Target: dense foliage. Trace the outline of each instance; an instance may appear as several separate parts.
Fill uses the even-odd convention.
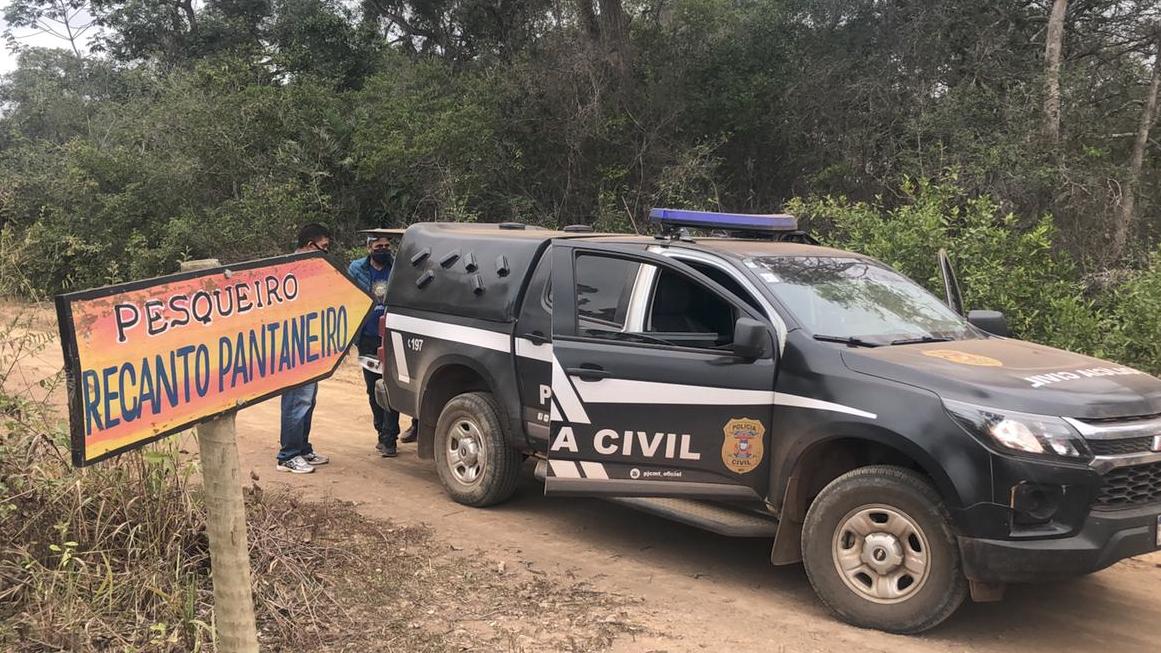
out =
[[[359,4],[326,0],[9,0],[5,18],[17,31],[85,9],[101,31],[88,48],[22,51],[18,70],[0,80],[0,292],[28,295],[170,272],[182,258],[212,256],[232,261],[286,251],[296,224],[316,220],[332,224],[348,241],[355,228],[430,220],[516,220],[553,226],[587,222],[613,231],[636,229],[654,204],[766,212],[790,205],[823,237],[881,257],[920,279],[935,282],[934,250],[946,246],[957,260],[970,304],[1007,310],[1022,335],[1160,370],[1161,263],[1152,256],[1161,222],[1161,158],[1149,99],[1156,96],[1161,6],[1147,0],[575,0],[363,0]],[[1058,67],[1050,65],[1051,8],[1064,4]]]

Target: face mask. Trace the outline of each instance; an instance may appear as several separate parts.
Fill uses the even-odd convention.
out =
[[[371,253],[371,257],[373,261],[381,265],[391,262],[392,258],[390,251],[376,251]]]

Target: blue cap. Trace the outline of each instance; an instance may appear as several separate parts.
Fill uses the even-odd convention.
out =
[[[765,232],[792,231],[797,230],[797,220],[794,216],[786,214],[748,214],[713,212],[660,208],[655,208],[650,211],[650,219],[662,225],[736,231]]]

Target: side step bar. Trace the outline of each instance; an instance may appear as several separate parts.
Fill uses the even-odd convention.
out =
[[[764,515],[751,511],[735,509],[717,503],[679,498],[610,497],[601,497],[614,503],[730,537],[773,538],[777,531],[779,522],[771,515]],[[546,474],[547,462],[542,459],[537,461],[533,475],[539,480],[544,481]]]
[[[689,499],[617,497],[608,499],[609,501],[726,536],[737,537],[772,538],[776,534],[778,523],[774,517],[747,511],[733,509],[719,504]]]

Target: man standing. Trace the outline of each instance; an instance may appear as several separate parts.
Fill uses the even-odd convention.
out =
[[[362,326],[357,344],[360,357],[368,356],[377,358],[380,344],[379,323],[385,312],[387,285],[393,263],[390,240],[387,234],[372,232],[367,237],[367,256],[351,262],[347,272],[360,287],[372,295],[375,301],[374,308]],[[375,397],[375,384],[381,377],[381,373],[363,367],[363,374],[378,440],[377,449],[382,457],[394,457],[398,454],[396,444],[400,431],[399,421],[400,415],[396,410],[381,408]],[[415,440],[414,432],[418,427],[413,419],[411,429],[402,441],[410,442]]]
[[[316,401],[318,388],[317,383],[309,383],[283,392],[281,399],[281,448],[277,456],[276,470],[300,474],[313,472],[315,467],[329,463],[328,457],[314,452],[309,440],[312,416]],[[324,226],[315,222],[302,226],[298,234],[296,253],[316,251],[326,252],[329,248],[332,233]]]

